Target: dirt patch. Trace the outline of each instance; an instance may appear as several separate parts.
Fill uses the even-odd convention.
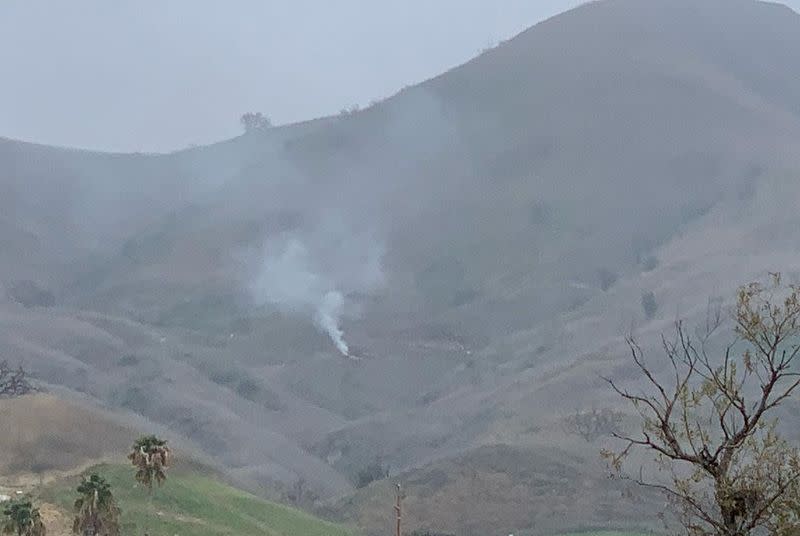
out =
[[[44,503],[40,503],[39,507],[48,536],[72,536],[72,516],[52,504]]]

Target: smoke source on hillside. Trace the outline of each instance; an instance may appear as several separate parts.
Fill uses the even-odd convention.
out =
[[[349,348],[341,325],[344,315],[356,316],[358,304],[348,301],[347,294],[355,292],[369,292],[381,286],[384,278],[380,261],[383,249],[373,241],[347,233],[337,236],[325,233],[321,236],[313,235],[304,237],[296,236],[274,238],[267,241],[262,264],[252,287],[254,298],[259,305],[269,304],[283,311],[307,315],[318,329],[328,335],[339,352],[345,356],[349,356]]]

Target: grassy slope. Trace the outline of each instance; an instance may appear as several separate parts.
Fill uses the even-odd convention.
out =
[[[197,473],[173,472],[164,487],[154,492],[151,507],[146,491],[133,484],[132,471],[128,467],[116,465],[103,465],[92,469],[105,476],[111,483],[122,511],[123,532],[131,534],[139,533],[143,528],[154,534],[179,534],[183,536],[241,535],[312,536],[347,536],[351,533],[344,527],[325,522],[297,510],[263,500]],[[42,499],[53,503],[66,510],[71,508],[77,479],[66,479],[48,487],[42,494]]]

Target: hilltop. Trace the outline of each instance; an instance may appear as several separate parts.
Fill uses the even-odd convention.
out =
[[[263,492],[304,477],[332,504],[353,497],[335,513],[372,526],[369,496],[353,494],[359,471],[378,461],[400,476],[451,468],[460,456],[503,459],[542,445],[575,459],[568,500],[582,506],[563,523],[566,531],[606,522],[596,516],[604,475],[593,463],[604,439],[589,442],[562,431],[570,413],[616,405],[599,375],[628,378],[621,336],[633,328],[643,340],[655,341],[677,316],[700,319],[710,298],[731,296],[735,287],[773,269],[800,276],[796,243],[800,126],[800,16],[783,6],[746,0],[608,0],[591,3],[541,23],[467,63],[360,112],[251,134],[219,144],[166,155],[108,155],[0,141],[0,283],[8,289],[27,279],[53,294],[55,305],[21,304],[10,295],[0,305],[0,355],[24,361],[40,379],[167,427],[213,456],[230,475]],[[333,284],[346,298],[342,329],[360,361],[343,359],[315,323],[304,296],[275,292],[298,283],[277,270],[290,243],[302,243],[307,257],[290,271]],[[461,495],[459,476],[439,484],[442,505],[460,499],[467,509],[477,501]],[[541,495],[526,485],[515,489],[521,503],[536,497],[544,509],[564,503],[564,496]],[[442,513],[437,528],[480,532],[487,526],[462,526]],[[641,299],[652,291],[656,311],[644,312]],[[525,519],[526,529],[547,525],[540,518]]]

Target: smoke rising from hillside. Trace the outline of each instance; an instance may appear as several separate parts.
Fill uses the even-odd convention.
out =
[[[343,332],[339,325],[339,321],[344,303],[344,298],[340,291],[334,290],[326,293],[318,305],[314,316],[315,324],[321,329],[327,333],[341,354],[345,356],[350,356],[349,348],[343,337]]]
[[[373,294],[385,285],[383,259],[392,229],[416,218],[418,214],[437,210],[438,200],[453,189],[454,180],[444,176],[433,183],[409,161],[397,160],[385,151],[387,147],[400,146],[426,160],[432,160],[460,140],[458,129],[445,116],[440,98],[423,87],[406,90],[400,101],[371,112],[381,126],[381,137],[360,140],[360,123],[353,117],[342,123],[336,136],[369,146],[370,167],[349,158],[336,161],[321,160],[313,165],[323,165],[324,174],[306,169],[320,156],[316,143],[330,143],[330,138],[311,136],[294,148],[295,153],[277,155],[272,164],[277,170],[268,179],[248,183],[241,193],[242,198],[258,215],[286,213],[296,216],[288,227],[274,226],[268,230],[262,250],[258,255],[256,276],[251,281],[251,290],[258,305],[270,304],[282,311],[304,314],[321,331],[328,335],[341,354],[350,354],[342,324],[344,318],[357,318],[364,303],[355,298]],[[436,193],[423,196],[410,205],[403,203],[409,193],[418,190]],[[381,172],[379,177],[370,166],[375,164]]]
[[[327,232],[316,237],[313,233],[305,237],[296,236],[273,238],[266,243],[264,259],[252,288],[256,302],[262,305],[269,304],[283,311],[307,315],[318,329],[327,335],[342,355],[349,356],[350,352],[341,324],[343,317],[357,315],[357,305],[347,299],[347,293],[366,292],[377,288],[383,283],[383,275],[380,264],[382,249],[373,242],[357,236],[330,236]]]

